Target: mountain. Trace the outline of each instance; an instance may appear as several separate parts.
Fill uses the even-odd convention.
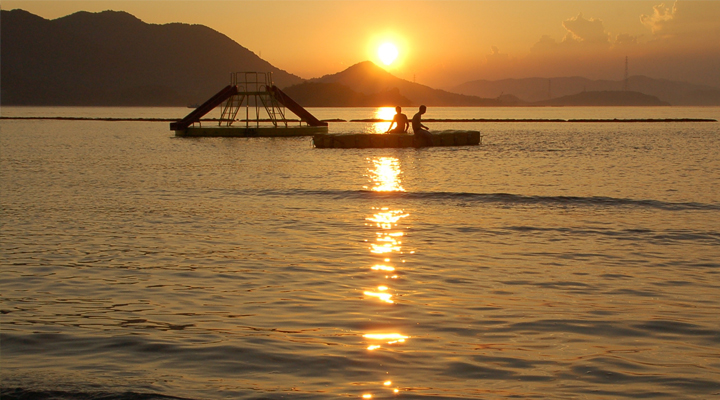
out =
[[[479,80],[468,82],[450,89],[450,91],[463,94],[485,97],[493,97],[502,94],[513,94],[524,101],[531,102],[547,101],[550,97],[554,98],[572,95],[584,92],[619,91],[624,89],[625,81],[595,80],[579,77],[561,77],[552,79],[544,78],[507,79],[497,81]],[[644,76],[633,76],[628,78],[627,86],[629,90],[653,96],[672,105],[720,105],[720,89],[708,86],[704,86],[666,80],[649,78]]]
[[[338,73],[310,80],[309,82],[325,84],[337,84],[342,85],[355,92],[366,95],[372,95],[397,90],[399,94],[411,101],[412,105],[443,106],[490,106],[505,105],[499,98],[481,98],[476,96],[464,95],[431,88],[427,86],[407,81],[396,77],[368,60],[354,65]],[[329,107],[333,104],[325,104]]]
[[[300,84],[287,87],[283,91],[294,100],[300,104],[307,107],[372,107],[395,106],[409,106],[413,104],[410,100],[400,94],[399,90],[396,88],[386,91],[372,94],[366,94],[357,92],[342,84],[336,83],[305,82]]]
[[[532,105],[543,106],[669,106],[669,103],[661,101],[655,96],[647,95],[642,93],[630,91],[588,91],[575,94],[532,103]]]
[[[1,10],[0,80],[2,84],[0,98],[3,105],[184,105],[205,101],[230,82],[230,73],[240,71],[273,72],[274,84],[283,87],[303,82],[301,78],[274,67],[228,37],[205,26],[176,23],[162,25],[148,24],[125,12],[106,11],[98,13],[80,12],[53,20],[48,20],[23,10]]]
[[[148,24],[125,12],[106,11],[98,13],[80,12],[50,21],[22,10],[1,11],[0,45],[0,101],[1,105],[178,106],[203,102],[229,83],[230,72],[247,71],[272,72],[275,83],[301,104],[308,106],[406,106],[423,104],[430,106],[505,106],[526,105],[547,100],[549,94],[556,98],[587,92],[608,92],[622,89],[623,81],[595,81],[579,77],[545,79],[537,78],[468,82],[447,92],[398,78],[369,61],[358,63],[343,71],[304,82],[301,78],[273,66],[228,37],[205,26],[176,23],[160,25]],[[653,96],[673,105],[720,105],[720,89],[704,86],[634,76],[627,81],[631,90]],[[615,95],[606,94],[592,99],[586,94],[576,98],[565,98],[569,105],[590,101],[629,101]],[[565,104],[557,101],[549,104]]]

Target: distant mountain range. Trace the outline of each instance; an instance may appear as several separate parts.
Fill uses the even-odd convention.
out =
[[[598,92],[623,91],[625,87],[625,81],[593,80],[581,77],[559,77],[550,79],[544,78],[509,79],[493,81],[481,80],[468,82],[450,89],[453,92],[482,97],[492,97],[504,94],[512,94],[525,102],[543,104],[562,103],[557,100],[563,97],[585,92]],[[659,79],[655,79],[643,76],[630,76],[626,85],[628,90],[656,97],[663,102],[673,105],[720,105],[720,89],[711,87]]]
[[[636,76],[629,79],[629,91],[621,91],[624,82],[591,80],[579,77],[546,79],[538,78],[470,82],[445,91],[398,78],[369,61],[358,63],[343,71],[307,81],[273,66],[226,36],[205,26],[175,23],[162,25],[148,24],[125,12],[77,13],[53,20],[48,20],[22,10],[2,11],[0,33],[3,42],[0,48],[0,102],[4,105],[179,106],[203,102],[229,83],[230,73],[244,71],[273,72],[274,83],[303,106],[407,106],[423,104],[432,106],[607,105],[720,105],[720,89]]]
[[[502,105],[500,100],[496,98],[483,98],[476,96],[459,94],[433,88],[398,78],[368,60],[354,65],[341,72],[310,80],[310,82],[321,84],[339,84],[359,93],[368,95],[396,90],[414,105],[424,104],[428,106],[493,106]]]
[[[532,103],[533,106],[669,106],[670,104],[661,100],[654,96],[632,91],[587,91],[583,92]]]
[[[337,83],[304,82],[300,84],[291,86],[284,89],[284,92],[297,102],[306,107],[325,107],[329,106],[338,107],[371,107],[394,106],[407,106],[414,105],[412,101],[400,94],[399,90],[395,88],[377,93],[367,94],[360,93],[351,89],[350,87]]]

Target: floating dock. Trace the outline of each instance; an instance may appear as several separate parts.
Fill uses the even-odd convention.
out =
[[[423,147],[452,146],[476,146],[481,144],[482,137],[479,131],[448,130],[444,131],[431,132],[432,136],[432,144],[425,143],[423,139],[419,138],[412,134],[403,133],[369,134],[365,133],[359,134],[316,134],[313,138],[313,142],[316,148],[400,148]]]
[[[272,73],[252,72],[237,72],[231,74],[231,83],[194,110],[183,119],[171,123],[170,128],[179,137],[273,137],[310,136],[328,131],[328,123],[317,119],[309,112],[293,100],[272,83]],[[201,118],[222,104],[221,118],[216,121],[218,125],[208,124],[202,125]],[[293,125],[294,121],[286,119],[286,109],[300,117],[299,125]],[[246,111],[244,120],[237,119],[240,110]],[[267,122],[271,124],[261,126],[260,122]],[[266,118],[261,118],[261,113],[265,114]]]
[[[192,126],[182,130],[176,130],[175,135],[179,137],[285,137],[312,136],[319,133],[327,133],[328,127],[303,126],[273,127],[274,126],[262,127],[251,127],[233,126],[229,127],[207,126]]]

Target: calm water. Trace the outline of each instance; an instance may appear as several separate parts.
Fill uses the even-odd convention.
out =
[[[167,396],[194,399],[446,398],[471,399],[542,398],[572,399],[621,398],[705,399],[720,396],[720,123],[436,123],[431,129],[477,129],[484,134],[482,147],[406,149],[313,149],[310,139],[225,138],[175,139],[164,122],[127,122],[2,120],[0,139],[2,273],[0,277],[0,374],[3,398],[20,398],[146,399]],[[720,108],[606,108],[466,109],[429,109],[427,118],[720,118]],[[3,116],[182,117],[187,109],[135,109],[3,108]],[[372,109],[316,109],[318,118],[372,118],[378,113]],[[370,131],[384,127],[358,123],[335,123],[330,131]]]

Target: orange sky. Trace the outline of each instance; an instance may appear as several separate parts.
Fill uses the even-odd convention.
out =
[[[623,79],[625,55],[630,58],[630,73],[720,86],[720,1],[670,1],[661,6],[659,1],[352,1],[186,1],[155,0],[151,1],[2,1],[2,10],[20,8],[51,20],[80,10],[95,12],[106,10],[126,11],[149,23],[181,22],[206,25],[228,36],[278,67],[305,78],[311,78],[338,72],[358,62],[370,59],[380,64],[375,50],[384,41],[393,41],[400,50],[400,58],[387,69],[399,77],[442,88],[477,79],[490,79],[579,75],[596,79]]]

